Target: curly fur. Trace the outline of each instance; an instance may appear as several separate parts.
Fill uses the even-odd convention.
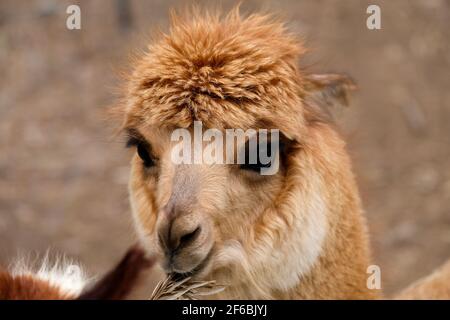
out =
[[[222,18],[217,14],[195,10],[182,17],[173,12],[171,16],[171,27],[169,35],[161,35],[159,40],[150,45],[147,52],[135,67],[128,89],[130,93],[127,100],[128,121],[144,122],[148,124],[182,127],[188,127],[196,120],[202,121],[208,128],[246,128],[269,127],[283,122],[284,133],[291,137],[298,137],[304,121],[300,111],[301,87],[297,69],[297,58],[306,50],[294,36],[287,33],[283,24],[268,16],[252,15],[242,20],[237,9]]]

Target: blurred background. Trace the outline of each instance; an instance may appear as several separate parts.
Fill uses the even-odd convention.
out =
[[[116,92],[121,83],[118,73],[127,66],[130,52],[145,47],[147,37],[153,27],[167,28],[168,8],[186,5],[186,1],[138,0],[57,1],[53,0],[18,1],[1,0],[0,7],[0,264],[6,265],[20,252],[43,252],[48,248],[64,253],[82,262],[92,274],[103,272],[115,262],[135,239],[127,197],[128,164],[131,154],[124,149],[123,141],[112,138],[113,127],[104,118],[105,111],[117,98]],[[338,123],[348,142],[369,222],[375,263],[381,267],[384,292],[390,294],[402,288],[416,279],[429,273],[450,257],[450,19],[450,2],[443,0],[390,1],[332,0],[309,0],[259,1],[243,1],[242,8],[245,13],[260,9],[279,12],[288,19],[290,29],[304,37],[312,50],[301,63],[311,71],[349,73],[361,88],[354,95],[350,108],[338,112]],[[366,28],[366,8],[370,3],[381,6],[382,29],[371,31]],[[71,4],[80,4],[82,29],[70,31],[66,27],[66,7]],[[221,1],[223,8],[231,8],[236,1]]]

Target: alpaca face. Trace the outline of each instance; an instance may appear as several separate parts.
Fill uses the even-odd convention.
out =
[[[144,244],[151,252],[160,256],[165,271],[169,273],[192,274],[204,277],[221,264],[214,260],[223,250],[224,245],[232,241],[245,244],[249,232],[254,232],[253,225],[265,210],[272,206],[282,188],[285,174],[284,162],[281,161],[277,172],[272,175],[262,175],[256,164],[252,166],[245,164],[214,164],[174,163],[172,155],[178,144],[170,139],[172,130],[147,127],[142,126],[138,128],[129,128],[130,136],[129,145],[133,145],[136,150],[132,160],[130,187],[130,196],[136,224]],[[248,148],[248,143],[235,141],[234,149],[236,153]],[[199,150],[204,152],[208,145],[204,142]],[[279,156],[285,157],[284,149]]]
[[[129,144],[135,148],[129,185],[132,210],[141,241],[148,251],[159,256],[167,273],[191,274],[230,283],[227,297],[264,298],[272,297],[273,290],[285,292],[296,286],[300,278],[309,272],[322,252],[329,225],[330,211],[343,206],[334,199],[347,187],[341,187],[337,172],[349,172],[342,141],[327,123],[321,105],[329,106],[334,97],[346,102],[346,92],[353,84],[344,77],[336,75],[317,76],[302,74],[297,65],[304,48],[294,35],[286,31],[284,25],[268,16],[252,15],[243,19],[236,10],[224,16],[198,13],[172,17],[170,32],[158,38],[141,57],[135,61],[127,83],[124,99],[117,109],[124,129],[130,136]],[[215,129],[223,134],[229,128],[245,130],[279,129],[279,154],[277,170],[271,175],[264,175],[253,166],[233,164],[178,163],[171,157],[178,144],[171,139],[173,131],[183,128],[195,132],[195,122],[201,122],[204,130]],[[233,146],[236,153],[248,147],[245,140]],[[204,153],[209,146],[203,141],[193,149]]]

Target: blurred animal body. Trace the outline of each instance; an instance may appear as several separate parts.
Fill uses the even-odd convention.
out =
[[[431,274],[417,281],[396,295],[395,299],[411,300],[438,299],[450,300],[450,259],[447,262]]]
[[[142,271],[151,267],[154,263],[154,259],[148,259],[142,250],[136,246],[129,249],[120,262],[103,277],[97,281],[88,281],[87,277],[80,267],[67,259],[60,259],[52,264],[46,255],[39,269],[35,270],[27,265],[24,261],[20,261],[12,270],[0,269],[0,300],[70,300],[74,299],[87,300],[105,300],[109,299],[118,300],[126,298],[135,286]]]

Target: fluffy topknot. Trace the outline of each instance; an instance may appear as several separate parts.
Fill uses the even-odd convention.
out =
[[[268,15],[251,15],[243,18],[237,8],[226,15],[195,10],[182,15],[172,12],[170,32],[163,35],[151,45],[135,66],[128,88],[126,112],[126,125],[131,126],[144,123],[153,126],[189,127],[195,119],[202,121],[206,127],[222,129],[227,128],[277,128],[293,139],[298,134],[303,123],[303,113],[301,109],[301,79],[298,72],[297,63],[299,57],[305,50],[299,41],[292,35],[286,31],[284,24]]]

